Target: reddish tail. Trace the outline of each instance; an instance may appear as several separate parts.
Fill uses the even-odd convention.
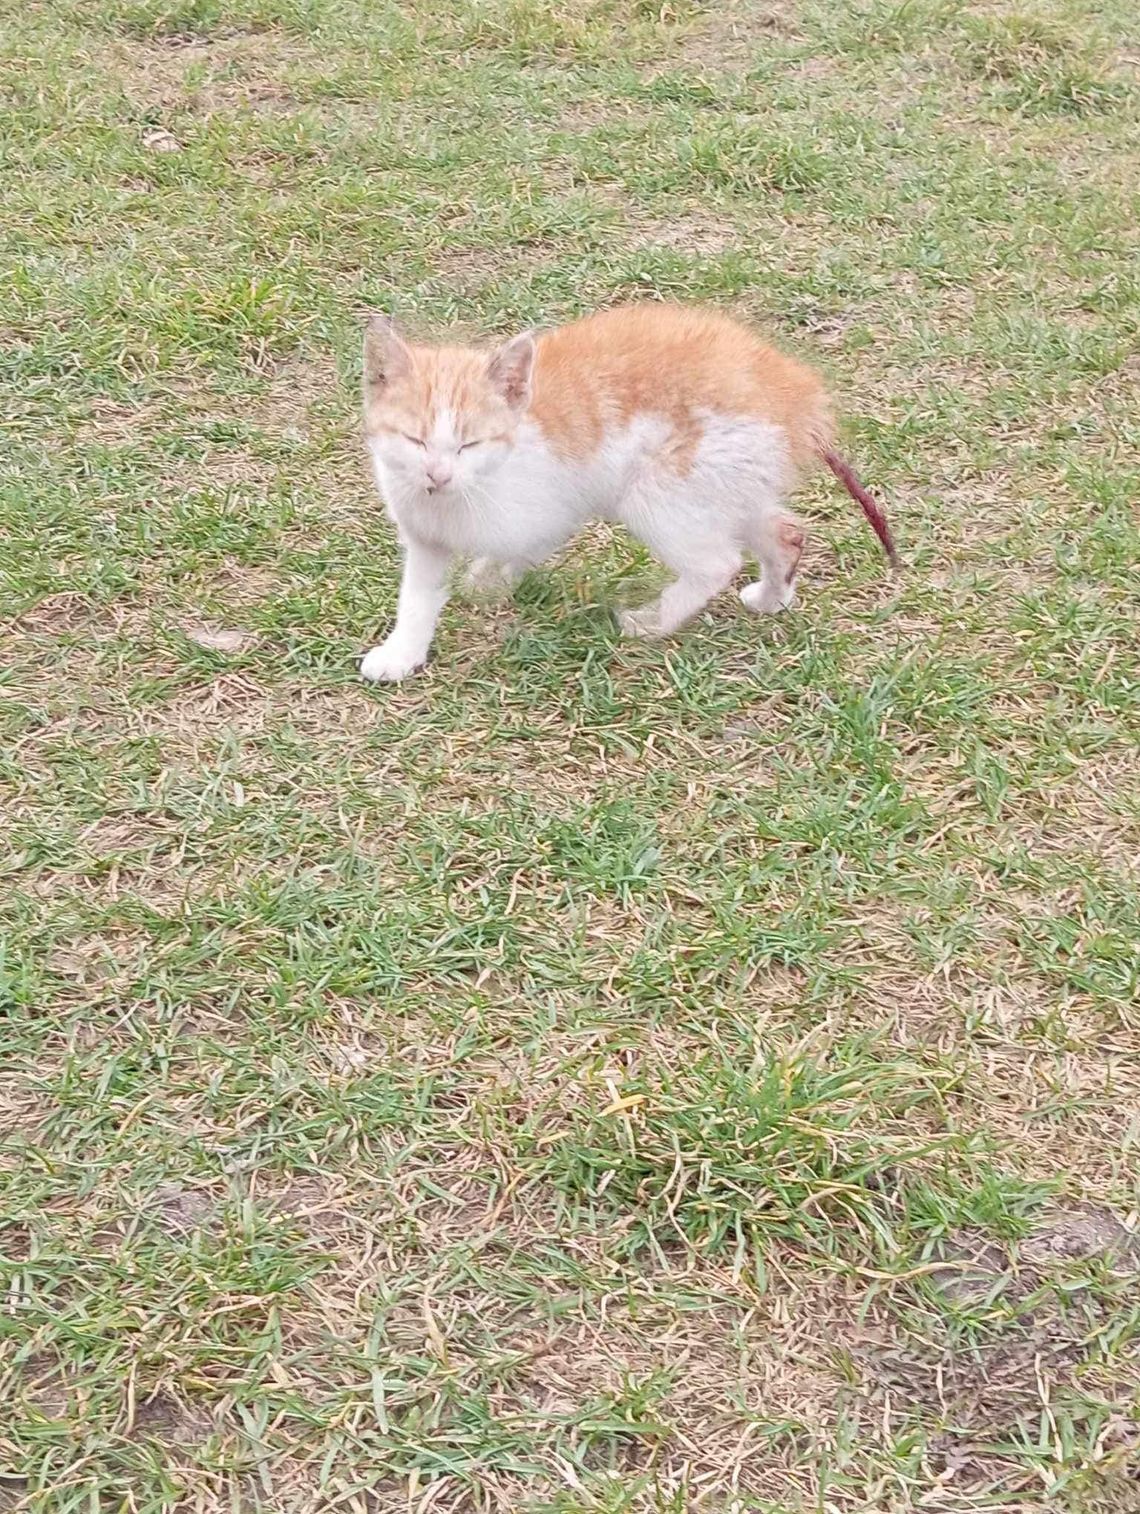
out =
[[[850,494],[859,504],[880,541],[893,570],[900,571],[901,564],[889,526],[879,505],[862,484],[848,463],[833,450],[822,450],[820,455],[825,463]]]

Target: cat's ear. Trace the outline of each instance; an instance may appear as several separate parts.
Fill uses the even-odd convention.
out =
[[[369,318],[364,341],[364,383],[366,394],[373,395],[382,391],[394,381],[407,375],[411,368],[411,352],[397,331],[394,322],[386,315],[374,313]]]
[[[530,398],[536,349],[535,339],[532,332],[527,331],[507,341],[491,357],[488,368],[488,377],[492,385],[512,408],[522,409]]]

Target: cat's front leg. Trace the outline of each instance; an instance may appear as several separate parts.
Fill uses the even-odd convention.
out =
[[[408,536],[405,541],[405,554],[395,625],[384,642],[368,652],[361,663],[361,677],[370,682],[397,682],[410,675],[425,664],[440,613],[447,599],[446,583],[451,553]]]

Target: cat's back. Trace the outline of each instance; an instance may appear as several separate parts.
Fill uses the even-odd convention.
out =
[[[588,456],[612,427],[626,425],[641,415],[662,417],[679,429],[691,429],[703,415],[752,416],[784,428],[793,457],[806,459],[830,431],[829,407],[823,386],[811,370],[774,348],[746,325],[709,308],[653,303],[620,306],[543,334],[538,341],[531,414],[559,451]]]

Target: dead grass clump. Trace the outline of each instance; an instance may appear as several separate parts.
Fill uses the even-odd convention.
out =
[[[684,31],[683,56],[686,64],[726,73],[744,73],[774,38],[786,39],[797,35],[794,7],[783,0],[761,0],[757,3],[726,0],[722,3],[702,8]]]

